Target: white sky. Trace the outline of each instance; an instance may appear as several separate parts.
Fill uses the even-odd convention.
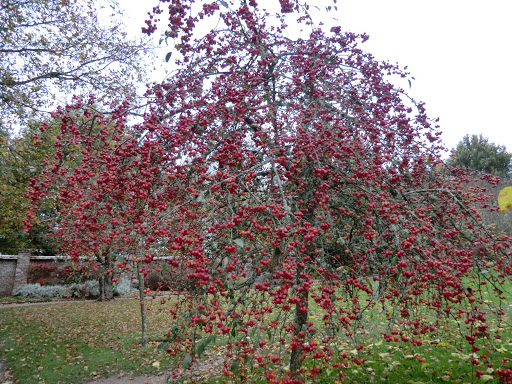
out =
[[[449,149],[455,147],[465,134],[481,134],[492,142],[506,146],[508,151],[512,151],[512,60],[512,0],[337,0],[338,11],[322,12],[322,20],[327,22],[330,18],[344,30],[369,34],[370,40],[361,47],[379,59],[399,63],[401,67],[408,66],[408,70],[415,79],[409,92],[414,99],[425,102],[429,117],[439,117],[443,141]],[[139,32],[149,10],[157,1],[122,0],[122,4],[127,10],[126,23]],[[261,5],[278,0],[256,0]],[[321,3],[332,5],[334,0],[325,0]],[[169,48],[163,48],[162,61]]]

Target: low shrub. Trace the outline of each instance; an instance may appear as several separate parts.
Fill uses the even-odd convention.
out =
[[[63,268],[58,272],[57,276],[60,281],[66,284],[83,283],[88,280],[95,280],[99,279],[98,263],[94,261],[90,261],[85,264],[75,265],[70,265]]]
[[[85,296],[85,285],[83,284],[74,283],[67,286],[67,291],[65,296],[68,298],[81,298]]]
[[[85,290],[85,296],[87,297],[94,298],[98,298],[100,294],[99,284],[98,280],[88,280],[84,282]]]
[[[28,275],[28,282],[34,284],[45,285],[49,285],[54,284],[57,280],[57,266],[45,264],[46,263],[40,263],[30,267]]]
[[[89,280],[84,283],[75,283],[68,285],[49,285],[43,286],[37,283],[35,284],[28,284],[18,287],[13,290],[13,295],[29,298],[85,298],[83,297],[95,298],[99,297],[99,282],[94,280]]]
[[[145,281],[145,287],[155,291],[175,291],[180,292],[187,291],[191,292],[197,289],[196,283],[197,279],[189,279],[185,270],[160,270],[149,274]]]
[[[171,277],[160,273],[152,273],[145,279],[145,286],[153,291],[169,291],[171,288]]]
[[[55,285],[78,284],[83,283],[88,280],[99,279],[99,274],[97,264],[94,260],[85,264],[75,265],[66,265],[62,267],[55,265],[45,263],[41,263],[31,266],[29,270],[28,279],[28,284],[39,284],[42,286]]]
[[[121,278],[118,283],[114,285],[114,292],[121,296],[136,292],[138,290],[137,289],[133,287],[130,279],[126,278]],[[98,290],[98,295],[99,293],[99,288]]]
[[[61,285],[46,286],[42,286],[37,283],[35,284],[29,284],[15,288],[13,291],[13,296],[32,297],[39,297],[58,298],[62,298],[66,293],[66,287]]]

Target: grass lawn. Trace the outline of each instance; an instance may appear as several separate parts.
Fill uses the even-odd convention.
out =
[[[172,326],[169,322],[168,304],[162,304],[158,298],[151,301],[148,318],[150,346],[144,349],[140,344],[139,301],[132,299],[102,303],[90,301],[0,309],[0,351],[19,383],[27,384],[38,383],[77,383],[101,376],[149,374],[161,372],[174,367],[182,361],[183,357],[173,358],[157,346]],[[413,384],[430,383],[499,383],[500,375],[496,372],[500,368],[512,368],[512,304],[506,300],[503,307],[507,314],[503,323],[504,333],[501,339],[490,338],[477,341],[478,353],[472,353],[463,335],[453,319],[448,318],[438,323],[436,332],[417,336],[421,342],[414,346],[410,343],[383,341],[381,331],[391,332],[379,306],[365,313],[363,327],[354,344],[341,339],[338,350],[328,365],[319,360],[305,360],[306,373],[314,369],[320,372],[310,383],[409,383]],[[246,375],[249,383],[265,383],[263,369],[256,367]],[[209,369],[209,383],[224,383],[228,379],[218,378],[221,370],[219,366]],[[218,346],[225,341],[219,336],[216,342]],[[497,324],[489,319],[489,326],[495,328]],[[332,362],[339,363],[339,369],[332,368]],[[315,319],[315,307],[310,318]],[[235,377],[234,382],[240,381],[240,377]]]
[[[152,342],[148,348],[142,348],[140,344],[140,308],[138,300],[131,299],[108,302],[85,301],[78,303],[68,303],[0,309],[0,329],[1,353],[17,381],[24,384],[39,383],[76,383],[97,377],[123,374],[156,373],[172,366],[173,362],[165,351],[157,349],[157,342]],[[149,340],[161,340],[168,328],[165,307],[160,305],[158,300],[153,300],[152,309],[148,312]]]

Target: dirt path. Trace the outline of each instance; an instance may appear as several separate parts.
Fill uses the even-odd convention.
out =
[[[0,360],[0,384],[6,383],[8,379],[7,377],[8,375],[6,363],[4,361]]]
[[[30,306],[51,305],[59,304],[76,303],[84,303],[84,301],[75,300],[51,300],[53,301],[39,302],[35,302],[13,303],[0,303],[0,309],[9,308],[21,307]]]
[[[82,299],[71,300],[69,299],[54,299],[50,301],[32,302],[5,303],[0,303],[0,309],[7,308],[21,307],[30,306],[46,305],[65,304],[76,304],[93,302],[97,302],[97,300],[91,299],[84,300]],[[137,298],[133,296],[127,296],[116,297],[114,300],[117,301],[132,300],[136,300]]]
[[[167,379],[169,375],[168,373],[162,373],[158,375],[152,376],[145,375],[134,377],[119,376],[107,378],[101,378],[85,383],[88,384],[123,384],[127,383],[132,384],[164,384],[168,383]]]

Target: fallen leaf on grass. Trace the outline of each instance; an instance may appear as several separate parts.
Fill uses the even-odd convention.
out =
[[[461,360],[467,360],[471,358],[472,357],[471,355],[467,355],[460,353],[452,353],[451,356],[454,357],[455,357]]]
[[[392,359],[389,353],[385,352],[387,353],[379,353],[379,357],[384,360],[388,361]]]

